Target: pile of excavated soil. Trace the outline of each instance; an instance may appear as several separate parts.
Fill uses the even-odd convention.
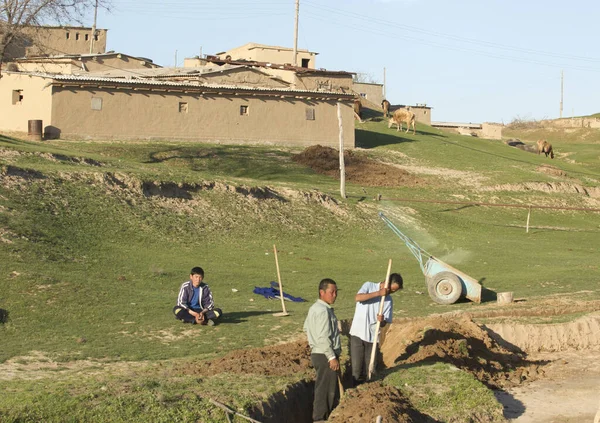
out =
[[[360,185],[367,186],[409,186],[424,185],[424,181],[412,175],[405,170],[389,165],[383,164],[354,153],[353,151],[344,151],[344,164],[346,181]],[[307,148],[301,153],[293,156],[293,160],[299,163],[309,167],[318,173],[323,174],[339,179],[340,175],[339,164],[339,151],[333,148],[316,145]]]
[[[500,388],[516,385],[526,380],[533,380],[544,374],[541,367],[546,363],[526,360],[526,354],[517,349],[512,350],[500,344],[481,326],[472,321],[471,317],[465,313],[448,313],[450,314],[432,316],[424,319],[408,319],[390,324],[381,348],[384,363],[388,368],[405,364],[428,362],[444,362],[449,363],[472,374],[483,383],[492,388]]]
[[[380,383],[374,382],[359,386],[358,388],[347,391],[339,406],[333,411],[327,422],[342,423],[350,423],[375,422],[378,416],[382,416],[383,422],[396,422],[403,423],[422,422],[427,421],[425,416],[418,412],[414,408],[398,388],[383,385]]]
[[[212,375],[222,373],[247,374],[256,374],[274,376],[287,376],[308,371],[310,367],[310,349],[306,341],[297,341],[297,342],[271,346],[267,347],[233,351],[220,358],[200,363],[195,366],[186,365],[180,369],[184,374],[203,374]]]

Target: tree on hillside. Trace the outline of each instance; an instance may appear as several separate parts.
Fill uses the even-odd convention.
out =
[[[86,12],[95,7],[108,8],[108,0],[0,0],[0,78],[2,70],[1,66],[7,57],[11,47],[20,43],[28,47],[34,42],[43,48],[43,41],[39,35],[41,26],[47,24],[60,25],[64,23],[72,23],[82,24],[83,18]]]

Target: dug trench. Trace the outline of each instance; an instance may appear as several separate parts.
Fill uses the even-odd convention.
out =
[[[593,313],[574,322],[561,324],[526,325],[505,322],[510,313],[503,313],[503,323],[477,323],[469,313],[453,312],[424,318],[396,319],[382,335],[381,357],[382,365],[375,379],[356,388],[350,387],[349,362],[344,363],[345,372],[342,383],[348,388],[328,422],[375,422],[380,415],[383,422],[442,422],[416,409],[401,389],[385,383],[385,375],[411,366],[439,362],[448,363],[472,375],[496,394],[497,399],[505,406],[504,418],[514,418],[525,414],[525,406],[509,393],[556,375],[555,366],[564,362],[557,350],[598,350],[600,346],[600,315]],[[248,412],[248,416],[263,423],[287,422],[292,423],[311,422],[314,376],[310,361],[310,348],[304,339],[295,342],[256,349],[235,351],[224,357],[200,364],[192,369],[188,368],[181,370],[198,376],[222,373],[279,376],[295,374],[304,376],[302,380],[288,386]],[[498,416],[485,416],[477,415],[470,421],[485,422],[497,421]],[[544,351],[555,352],[536,359],[528,353],[539,353]],[[349,323],[342,322],[343,334]],[[591,309],[596,309],[596,304],[590,304]]]

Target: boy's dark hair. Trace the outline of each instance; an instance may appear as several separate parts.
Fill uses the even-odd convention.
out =
[[[324,278],[326,279],[322,279],[319,284],[319,291],[321,290],[325,291],[329,285],[336,285],[336,282],[333,280],[329,278]]]
[[[203,277],[204,277],[204,270],[200,267],[195,267],[191,269],[190,274],[193,275],[199,275]]]
[[[403,280],[402,276],[398,273],[392,273],[389,280],[390,286],[394,283],[398,284],[399,288],[399,289],[403,289]]]

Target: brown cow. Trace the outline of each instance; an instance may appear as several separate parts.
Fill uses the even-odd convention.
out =
[[[382,103],[381,103],[383,111],[384,118],[387,117],[388,117],[389,113],[390,102],[385,99],[383,99]]]
[[[416,134],[415,127],[415,122],[416,118],[414,113],[412,111],[405,109],[398,109],[394,111],[394,112],[388,122],[388,128],[390,128],[395,124],[397,127],[397,131],[402,131],[402,123],[405,122],[407,127],[406,131],[408,134],[411,125],[413,129],[413,135]]]
[[[537,143],[537,150],[540,155],[543,151],[544,153],[547,158],[549,154],[551,159],[554,159],[554,155],[552,145],[545,140],[538,140]]]

